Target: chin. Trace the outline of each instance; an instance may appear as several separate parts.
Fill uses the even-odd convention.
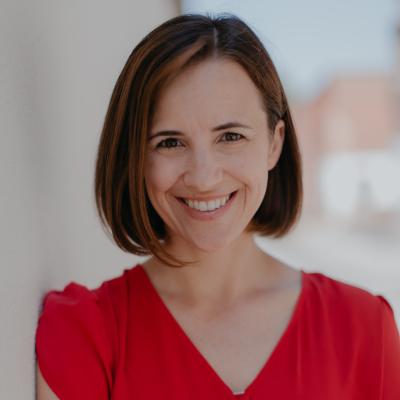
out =
[[[225,237],[224,239],[216,240],[216,238],[211,235],[203,239],[199,238],[194,238],[190,241],[193,247],[197,248],[203,252],[208,253],[214,253],[223,250],[231,245],[236,241],[236,237]]]

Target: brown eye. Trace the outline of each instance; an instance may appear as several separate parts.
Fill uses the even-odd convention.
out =
[[[156,148],[162,148],[169,149],[177,147],[176,144],[178,141],[177,139],[173,138],[168,138],[164,140],[163,140],[156,145]]]
[[[244,136],[240,134],[233,132],[226,132],[224,133],[225,137],[230,138],[229,140],[225,140],[225,141],[232,142],[237,142],[245,138],[244,137]]]

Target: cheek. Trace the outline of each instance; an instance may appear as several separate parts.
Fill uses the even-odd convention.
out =
[[[235,170],[247,180],[255,184],[267,176],[268,165],[267,152],[264,144],[257,143],[255,142],[244,151],[241,155],[234,158],[233,162]]]
[[[167,191],[175,182],[177,176],[175,170],[171,164],[172,163],[165,163],[158,159],[152,159],[146,164],[145,171],[145,179],[146,187],[149,193],[154,193]]]

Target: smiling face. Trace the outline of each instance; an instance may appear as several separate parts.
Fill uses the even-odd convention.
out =
[[[156,105],[154,116],[148,138],[145,171],[145,186],[152,205],[165,223],[169,242],[177,246],[208,252],[219,250],[231,243],[242,235],[263,200],[267,188],[268,172],[278,161],[284,138],[284,121],[279,121],[272,136],[268,129],[267,118],[258,89],[241,66],[231,60],[213,59],[192,66],[180,74],[165,87]],[[188,206],[182,199],[209,200],[224,197],[233,192],[237,192],[225,205],[214,211],[206,211],[206,207],[213,208],[221,206],[221,202],[202,202],[190,201]],[[190,207],[199,207],[202,211]]]

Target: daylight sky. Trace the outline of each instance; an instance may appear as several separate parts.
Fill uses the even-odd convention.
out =
[[[311,96],[319,91],[322,85],[326,84],[331,77],[339,73],[389,71],[394,64],[395,44],[394,38],[396,21],[400,18],[400,0],[273,0],[240,0],[223,1],[213,0],[182,0],[183,12],[215,13],[231,12],[243,18],[260,36],[271,55],[288,90],[303,96]]]

